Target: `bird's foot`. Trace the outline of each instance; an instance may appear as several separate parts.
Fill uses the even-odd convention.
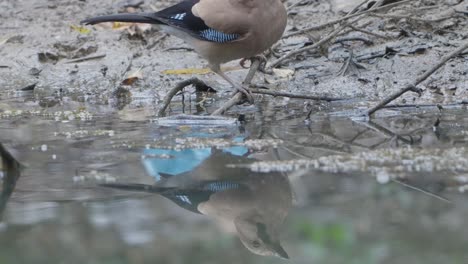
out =
[[[261,61],[258,69],[260,72],[267,73],[266,70],[266,66],[267,60],[266,56],[262,55],[257,55],[249,58],[243,58],[239,63],[241,67],[246,69],[250,67],[250,66],[248,67],[245,65],[246,61],[250,61],[251,63],[255,60]]]
[[[248,58],[242,58],[239,62],[240,66],[245,69],[250,68],[245,65],[246,61],[251,60]]]
[[[249,88],[245,87],[241,85],[235,85],[235,89],[236,88],[238,92],[242,93],[249,103],[253,104],[254,102],[253,94],[252,93]]]
[[[248,58],[242,58],[239,63],[242,68],[249,68],[250,66],[248,67],[245,65],[246,61],[250,61],[251,62],[255,60],[257,60],[261,62],[261,66],[266,64],[267,60],[266,56],[262,55],[258,55]]]

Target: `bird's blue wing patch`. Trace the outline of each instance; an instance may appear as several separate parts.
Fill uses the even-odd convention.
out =
[[[192,205],[192,202],[190,198],[186,195],[176,195],[175,197],[181,201],[182,202]]]
[[[202,40],[219,43],[227,43],[238,39],[242,36],[240,34],[226,33],[217,30],[209,27],[205,23],[200,17],[196,16],[192,13],[192,7],[200,1],[198,0],[186,0],[175,5],[155,13],[150,17],[170,26],[171,26],[181,30],[194,37]]]
[[[203,39],[214,42],[220,43],[224,43],[233,41],[241,37],[240,36],[239,34],[229,34],[221,32],[211,28],[209,28],[204,30],[200,31],[200,35]]]
[[[169,17],[172,19],[183,21],[187,14],[188,13],[184,12],[182,13],[178,13],[171,16]]]

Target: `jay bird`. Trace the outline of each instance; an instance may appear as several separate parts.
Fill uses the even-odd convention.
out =
[[[280,0],[185,0],[175,5],[154,13],[128,13],[100,16],[83,20],[82,24],[95,24],[103,22],[129,22],[146,23],[158,25],[161,30],[184,40],[190,45],[204,58],[208,61],[210,69],[223,78],[235,88],[246,95],[250,102],[254,100],[247,88],[229,78],[221,69],[219,65],[233,60],[252,57],[261,53],[269,48],[280,39],[286,27],[287,17],[286,9]]]
[[[187,210],[205,215],[213,219],[218,223],[235,231],[245,247],[255,254],[266,256],[274,256],[287,259],[288,255],[281,245],[279,238],[279,230],[287,215],[292,203],[292,194],[287,176],[280,173],[255,173],[246,168],[229,166],[226,165],[243,165],[251,163],[254,159],[233,155],[227,152],[216,151],[191,171],[173,175],[162,174],[162,179],[153,185],[114,183],[101,186],[130,191],[141,191],[159,194]]]

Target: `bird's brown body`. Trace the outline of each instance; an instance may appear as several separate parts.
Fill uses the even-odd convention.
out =
[[[228,0],[224,1],[210,0],[202,0],[192,7],[192,11],[195,15],[200,17],[207,25],[222,32],[241,35],[240,39],[227,43],[213,43],[194,39],[192,44],[197,52],[209,62],[213,66],[237,59],[252,57],[261,53],[270,47],[281,38],[286,26],[287,16],[286,10],[280,0]]]
[[[207,60],[211,69],[223,78],[239,91],[245,94],[251,103],[254,99],[248,89],[231,79],[221,71],[220,65],[233,60],[252,57],[261,53],[269,48],[280,39],[286,27],[287,17],[286,9],[280,0],[185,0],[180,3],[155,13],[139,13],[108,15],[86,19],[81,23],[90,24],[113,21],[149,23],[158,25],[163,31],[176,36],[188,42],[201,56]]]

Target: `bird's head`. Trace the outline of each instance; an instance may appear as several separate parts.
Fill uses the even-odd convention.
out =
[[[241,241],[247,249],[256,254],[264,256],[273,256],[282,258],[289,259],[287,252],[283,249],[280,243],[278,236],[278,231],[270,225],[265,224],[265,222],[259,221],[258,217],[252,219],[236,219],[235,223],[238,234]]]

